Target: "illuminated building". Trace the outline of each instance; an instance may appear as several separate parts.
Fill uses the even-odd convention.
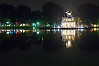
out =
[[[63,17],[62,18],[61,24],[61,28],[74,28],[75,26],[75,21],[73,16],[72,18],[72,12],[68,11],[66,12],[67,16],[66,15]]]

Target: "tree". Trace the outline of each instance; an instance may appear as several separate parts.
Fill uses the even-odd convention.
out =
[[[45,4],[42,6],[42,11],[44,15],[44,18],[49,21],[50,25],[51,23],[52,25],[55,20],[56,22],[60,20],[63,15],[64,12],[61,6],[57,5],[58,4],[51,2],[49,2]],[[58,20],[57,21],[57,19],[58,19]]]
[[[21,5],[17,7],[17,11],[16,15],[19,21],[22,22],[27,22],[29,18],[29,16],[31,12],[31,9],[27,6]]]
[[[3,4],[1,4],[0,7],[0,14],[1,18],[0,16],[1,23],[3,23],[3,24],[8,21],[8,19],[13,21],[13,19],[15,15],[15,7],[11,5]]]
[[[80,6],[77,8],[79,15],[82,19],[83,20],[86,20],[87,22],[87,24],[93,23],[97,23],[96,22],[99,16],[98,9],[99,8],[95,5],[90,3],[85,3],[87,4],[84,4]],[[84,22],[86,21],[82,21]]]

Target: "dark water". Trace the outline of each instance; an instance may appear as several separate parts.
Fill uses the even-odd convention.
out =
[[[11,30],[5,29],[0,29],[0,66],[94,66],[98,65],[99,61],[99,29],[97,28],[93,28],[95,29],[86,29],[62,30],[58,29],[46,30],[31,30],[13,29],[9,29]]]

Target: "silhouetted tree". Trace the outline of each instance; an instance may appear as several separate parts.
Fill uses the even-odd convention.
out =
[[[97,16],[98,11],[98,7],[96,5],[89,3],[85,4],[84,4],[77,8],[77,9],[80,14],[80,15],[85,16],[89,16],[87,17],[92,16]]]
[[[29,15],[31,11],[31,9],[27,6],[21,5],[17,7],[17,11],[16,15],[19,21],[22,22],[27,22],[28,18],[29,20]]]
[[[86,20],[86,22],[86,23],[90,24],[88,23],[96,23],[99,16],[97,15],[99,15],[98,11],[98,7],[96,5],[89,3],[85,3],[87,4],[84,4],[78,7],[77,9],[80,17],[82,17],[83,20],[85,20]],[[85,21],[84,21],[83,21],[84,23]]]
[[[40,20],[40,23],[43,23],[43,15],[41,11],[39,10],[35,10],[37,11],[32,11],[29,18],[31,19],[31,24],[33,22],[37,22],[38,21],[39,22]]]
[[[61,6],[57,5],[58,4],[51,2],[49,2],[45,4],[42,6],[42,11],[44,15],[44,18],[47,20],[49,20],[49,23],[52,24],[53,24],[54,21],[56,21],[56,22],[61,19],[61,18],[63,15],[63,10]]]
[[[1,4],[0,7],[0,19],[2,23],[3,23],[7,21],[9,20],[7,19],[12,20],[13,20],[15,15],[15,11],[16,11],[14,6],[5,4]]]

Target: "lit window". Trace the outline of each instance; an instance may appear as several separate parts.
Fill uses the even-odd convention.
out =
[[[68,21],[67,18],[66,21]]]
[[[71,21],[71,19],[68,20]]]
[[[72,20],[73,21],[74,21],[73,17]]]

